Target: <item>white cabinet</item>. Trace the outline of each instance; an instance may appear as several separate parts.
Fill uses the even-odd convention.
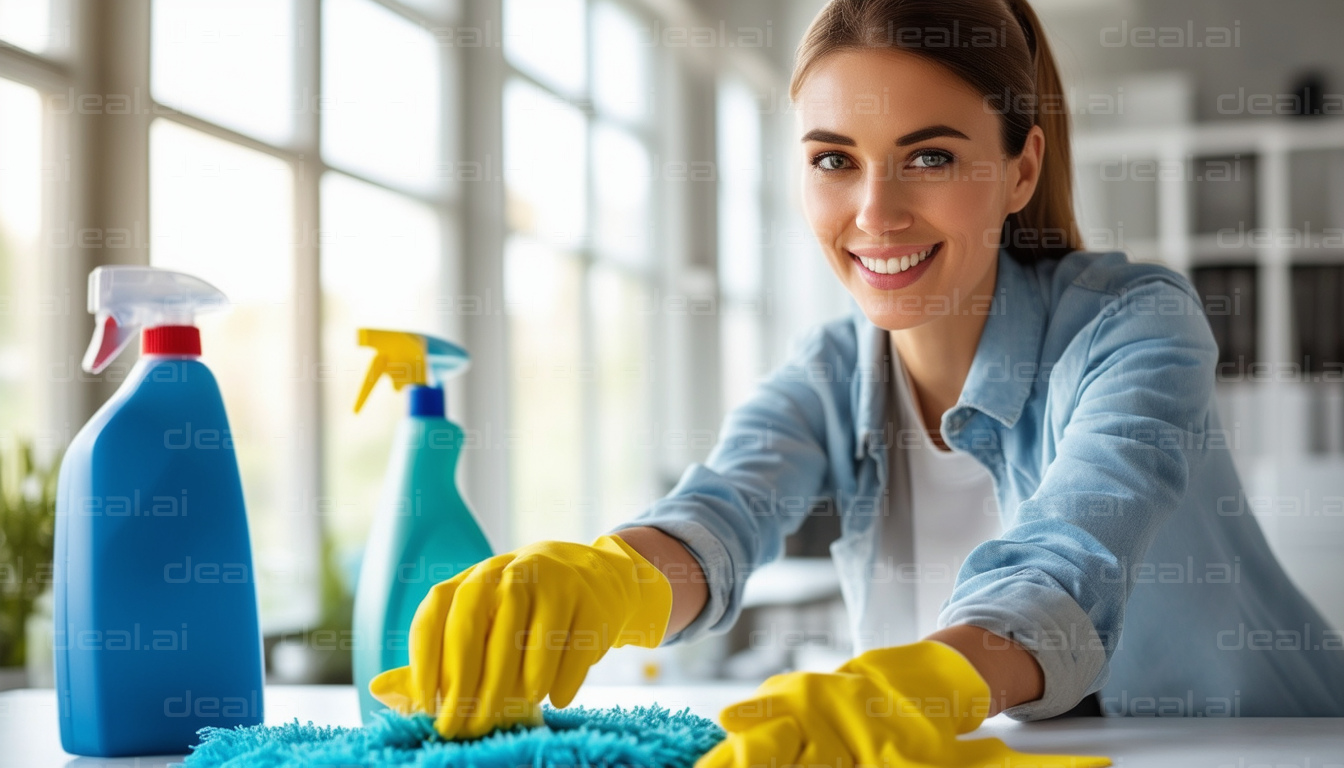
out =
[[[1344,297],[1344,201],[1344,121],[1333,117],[1305,118],[1281,117],[1153,127],[1136,126],[1077,133],[1074,146],[1077,209],[1090,250],[1127,250],[1133,259],[1161,261],[1193,278],[1199,270],[1242,267],[1250,271],[1200,274],[1198,284],[1223,286],[1228,297],[1238,301],[1238,327],[1226,326],[1221,341],[1248,352],[1244,365],[1220,366],[1219,406],[1251,504],[1271,544],[1290,575],[1336,627],[1344,627],[1344,597],[1333,587],[1344,580],[1344,355],[1341,304]]]

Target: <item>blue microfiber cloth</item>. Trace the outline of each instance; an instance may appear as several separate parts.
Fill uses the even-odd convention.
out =
[[[447,741],[438,734],[429,715],[420,712],[406,717],[388,708],[375,713],[375,722],[364,728],[304,725],[294,722],[276,727],[200,728],[201,741],[185,759],[187,768],[283,768],[302,766],[453,768],[592,767],[688,768],[727,735],[714,721],[691,714],[689,708],[676,713],[655,704],[649,707],[593,709],[580,706],[563,709],[542,705],[545,726],[530,727],[519,725],[472,740]]]

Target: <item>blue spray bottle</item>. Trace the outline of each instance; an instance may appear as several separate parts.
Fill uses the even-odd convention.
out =
[[[81,367],[91,373],[101,372],[143,329],[142,354],[119,389],[75,436],[62,463],[58,483],[54,562],[54,670],[62,748],[73,754],[98,757],[187,753],[200,728],[246,726],[263,723],[263,653],[247,517],[229,424],[215,378],[203,362],[195,315],[228,306],[223,293],[193,276],[160,269],[99,266],[89,276],[88,308],[96,317],[95,336]]]
[[[386,374],[398,391],[410,385],[409,412],[398,426],[379,504],[370,530],[360,568],[354,606],[354,679],[360,698],[362,721],[370,725],[373,712],[386,708],[369,693],[369,683],[381,672],[409,664],[409,627],[419,605],[433,586],[494,555],[489,542],[456,486],[456,470],[464,439],[463,429],[445,417],[444,380],[468,367],[467,350],[441,339],[411,332],[359,329],[359,343],[377,350],[354,408],[357,413],[380,378]]]

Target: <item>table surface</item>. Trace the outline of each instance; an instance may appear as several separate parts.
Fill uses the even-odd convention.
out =
[[[1148,718],[1134,717],[1076,718],[1024,724],[1002,716],[991,718],[969,738],[995,735],[1017,749],[1032,752],[1107,755],[1117,767],[1172,768],[1344,768],[1344,719],[1306,718]],[[180,763],[183,755],[116,758],[75,757],[62,751],[52,689],[21,689],[0,693],[0,768],[50,768],[54,766],[113,768],[158,768]],[[751,695],[755,686],[736,684],[688,686],[583,686],[573,704],[600,707],[658,703],[676,712],[688,706],[692,712],[715,720],[722,707]],[[298,720],[324,725],[359,726],[358,700],[353,686],[268,686],[265,693],[265,722],[270,726]]]

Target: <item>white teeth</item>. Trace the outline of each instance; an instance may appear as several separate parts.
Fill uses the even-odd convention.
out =
[[[918,264],[930,255],[934,247],[918,253],[891,259],[875,259],[862,256],[858,257],[863,265],[868,269],[878,274],[895,274],[906,270]]]

